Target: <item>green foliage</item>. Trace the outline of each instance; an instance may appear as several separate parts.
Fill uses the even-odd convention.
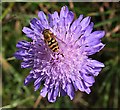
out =
[[[2,89],[2,93],[0,91],[0,97],[2,94],[3,103],[3,108],[15,108],[34,107],[46,108],[44,109],[51,108],[69,108],[67,109],[76,108],[102,108],[100,107],[107,108],[107,107],[118,108],[120,105],[120,90],[119,86],[120,82],[120,75],[119,71],[120,71],[119,65],[120,59],[119,57],[120,53],[120,49],[117,47],[120,47],[120,22],[119,18],[120,8],[119,10],[120,4],[116,3],[81,3],[83,2],[77,3],[68,3],[70,2],[62,3],[58,2],[54,3],[39,3],[35,2],[21,3],[18,2],[14,3],[2,3],[2,16],[0,17],[2,26],[2,53],[0,53],[0,61],[2,61],[2,83],[3,87]],[[97,78],[96,76],[96,81],[92,88],[92,92],[88,96],[86,93],[76,92],[75,100],[71,101],[67,96],[58,98],[55,103],[49,103],[46,98],[40,99],[39,95],[39,91],[34,92],[33,84],[28,85],[30,86],[25,87],[23,83],[25,78],[29,73],[30,69],[20,69],[20,61],[16,60],[13,56],[16,50],[16,43],[20,40],[31,40],[27,38],[22,32],[22,28],[29,25],[30,18],[37,17],[37,12],[40,10],[44,11],[46,14],[54,12],[55,10],[60,11],[60,9],[63,5],[67,5],[71,11],[72,10],[75,14],[76,19],[80,14],[84,14],[84,16],[92,16],[92,21],[95,22],[95,30],[106,30],[106,36],[102,40],[106,45],[104,49],[100,52],[93,56],[96,59],[102,62],[106,65],[104,69],[101,72]],[[37,101],[39,102],[37,105]]]

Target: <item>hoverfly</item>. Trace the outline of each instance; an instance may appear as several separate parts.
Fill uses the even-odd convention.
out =
[[[43,33],[42,33],[44,36],[44,40],[45,42],[48,46],[53,52],[58,52],[59,48],[58,43],[56,40],[56,36],[48,29],[43,30]]]

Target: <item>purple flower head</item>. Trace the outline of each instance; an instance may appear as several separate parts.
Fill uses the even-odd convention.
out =
[[[39,89],[42,81],[43,83],[44,81],[44,85],[40,92],[40,95],[44,97],[47,95],[48,97],[49,102],[55,102],[57,97],[68,95],[72,101],[73,97],[74,99],[75,91],[79,90],[88,94],[91,92],[90,88],[93,84],[95,81],[94,77],[98,75],[104,65],[104,64],[98,61],[89,58],[89,56],[95,54],[95,53],[100,51],[104,46],[104,45],[105,44],[101,43],[101,38],[105,35],[105,31],[92,31],[94,26],[93,22],[90,21],[91,17],[87,17],[83,18],[83,15],[80,15],[78,19],[74,20],[74,13],[71,11],[69,11],[67,6],[63,6],[60,11],[60,15],[56,11],[52,14],[48,14],[48,19],[47,19],[45,14],[41,10],[38,14],[38,18],[33,18],[30,22],[30,28],[26,27],[23,28],[23,32],[25,33],[27,37],[32,39],[32,41],[31,42],[23,41],[19,41],[16,47],[20,49],[15,53],[15,58],[19,59],[24,61],[20,64],[22,68],[32,68],[29,75],[26,78],[24,84],[26,85],[32,81],[34,81],[34,87],[35,91]],[[48,30],[47,34],[45,31]],[[44,37],[49,37],[48,39]]]

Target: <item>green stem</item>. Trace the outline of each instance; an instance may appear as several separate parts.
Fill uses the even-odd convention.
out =
[[[35,96],[31,96],[27,98],[21,101],[22,100],[18,100],[9,105],[3,106],[2,109],[5,108],[13,108],[18,106],[19,105],[23,104],[28,101],[35,98],[33,97]]]
[[[9,5],[0,18],[1,21],[8,13],[14,5],[14,2],[11,2]]]

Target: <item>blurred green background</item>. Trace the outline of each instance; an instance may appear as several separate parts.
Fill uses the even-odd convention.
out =
[[[112,108],[116,108],[120,107],[120,70],[118,62],[120,62],[120,58],[119,57],[120,51],[118,47],[120,47],[120,3],[84,3],[80,2],[75,3],[71,2],[62,3],[58,2],[51,3],[23,2],[25,3],[13,2],[8,3],[2,3],[1,8],[2,6],[2,14],[0,24],[2,24],[2,51],[0,54],[0,61],[2,61],[2,94],[0,91],[0,95],[2,98],[2,104],[3,108],[16,108],[14,109],[21,108],[29,107],[40,108],[59,108],[57,109],[64,108],[104,108],[108,107]],[[85,93],[79,91],[75,93],[75,97],[73,101],[70,100],[68,96],[64,97],[57,98],[57,101],[54,103],[49,103],[46,98],[39,97],[39,90],[36,92],[34,92],[33,83],[29,84],[26,88],[23,83],[25,78],[29,73],[30,69],[20,69],[20,61],[15,59],[13,55],[17,49],[15,44],[20,40],[29,40],[22,32],[22,28],[29,25],[30,19],[37,16],[38,11],[43,10],[46,14],[53,13],[57,9],[58,13],[63,5],[67,5],[75,14],[76,19],[80,14],[84,14],[84,16],[91,16],[94,23],[95,23],[94,30],[105,30],[106,34],[102,41],[106,45],[104,49],[98,53],[90,57],[102,62],[106,65],[100,73],[95,79],[96,81],[91,89],[93,91],[89,95]]]

